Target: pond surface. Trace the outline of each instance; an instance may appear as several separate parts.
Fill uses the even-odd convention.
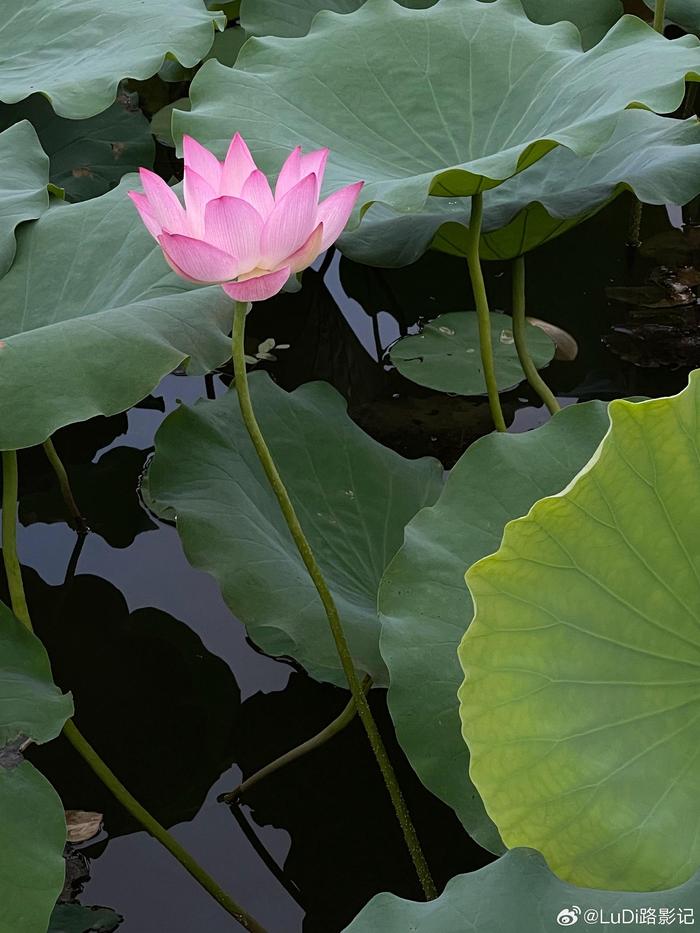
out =
[[[271,933],[337,933],[380,890],[418,898],[420,894],[378,772],[357,723],[324,747],[258,785],[238,810],[217,803],[217,796],[326,725],[347,704],[346,692],[313,682],[291,664],[259,654],[224,604],[213,579],[187,565],[175,530],[146,514],[135,490],[160,421],[181,400],[190,403],[207,392],[223,393],[229,378],[224,372],[205,384],[205,379],[171,374],[150,397],[127,414],[60,431],[56,441],[73,478],[75,494],[93,529],[81,546],[62,518],[62,508],[40,450],[21,456],[20,550],[34,623],[50,654],[58,684],[74,692],[77,724],[127,786]],[[422,319],[472,306],[465,262],[433,253],[408,269],[389,271],[356,266],[335,254],[319,271],[308,270],[302,292],[268,301],[251,317],[249,353],[267,337],[291,346],[265,366],[286,389],[317,378],[331,382],[347,397],[352,415],[369,433],[408,456],[437,455],[448,467],[475,438],[491,430],[486,400],[449,398],[408,384],[382,362],[383,349]],[[601,340],[625,315],[623,306],[609,304],[605,288],[643,284],[659,260],[638,255],[632,263],[624,242],[631,202],[625,197],[586,224],[529,257],[529,313],[566,328],[579,342],[577,361],[553,363],[544,375],[562,401],[674,392],[684,386],[688,365],[642,368],[621,359]],[[61,793],[66,807],[105,812],[105,832],[80,848],[90,867],[80,902],[112,907],[124,916],[123,933],[223,933],[238,927],[157,843],[134,825],[62,739],[30,754]],[[468,839],[451,811],[420,786],[395,743],[382,691],[372,691],[373,704],[390,747],[438,886],[454,875],[481,867],[493,858]],[[527,430],[547,419],[525,385],[504,396],[511,430]],[[492,263],[487,269],[492,308],[508,310],[508,267]],[[671,228],[663,209],[644,209],[646,235]],[[624,326],[615,349],[633,357],[640,341]],[[644,340],[648,362],[655,348]]]

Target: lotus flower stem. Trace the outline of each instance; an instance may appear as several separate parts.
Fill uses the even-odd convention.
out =
[[[478,322],[481,359],[492,418],[496,429],[502,432],[507,430],[501,406],[496,378],[493,351],[491,340],[490,311],[480,260],[479,251],[483,211],[483,193],[477,193],[471,197],[471,214],[469,223],[467,249],[467,260],[475,299]]]
[[[655,30],[661,34],[664,32],[666,0],[656,0],[655,5],[654,20],[653,24]]]
[[[43,444],[44,450],[58,480],[62,496],[75,530],[80,534],[86,534],[89,530],[87,524],[78,507],[73,494],[67,472],[55,447],[50,437]]]
[[[321,747],[350,724],[355,718],[357,711],[354,699],[351,699],[338,716],[316,735],[277,758],[253,774],[232,791],[218,796],[219,802],[230,804],[236,803],[251,789],[266,778],[284,767]],[[367,674],[362,682],[362,688],[365,693],[371,688],[373,681]]]
[[[521,366],[529,384],[549,410],[550,414],[554,414],[560,410],[560,406],[556,398],[541,376],[531,357],[527,345],[526,324],[525,257],[521,255],[513,260],[512,269],[512,312],[514,340]]]
[[[265,929],[233,900],[205,871],[174,837],[133,797],[83,736],[73,721],[69,719],[64,725],[63,734],[112,794],[139,823],[164,846],[212,897],[247,930],[253,933],[266,933]],[[16,451],[2,451],[3,480],[2,513],[2,552],[13,612],[20,622],[33,632],[33,628],[26,600],[17,550],[16,527],[16,516],[18,496],[18,472]]]
[[[242,417],[261,464],[278,502],[293,539],[321,600],[353,699],[386,785],[425,896],[429,900],[438,895],[388,754],[371,711],[352,658],[336,605],[296,514],[295,510],[256,420],[248,387],[244,349],[245,321],[250,305],[236,300],[234,315],[232,339],[232,353],[236,390]]]

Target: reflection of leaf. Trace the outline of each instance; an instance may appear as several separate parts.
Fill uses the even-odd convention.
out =
[[[577,46],[577,32],[569,23],[550,28],[529,22],[518,0],[482,3],[477,0],[445,0],[426,10],[407,10],[391,0],[371,0],[353,14],[318,13],[308,35],[293,40],[267,37],[246,43],[233,70],[210,61],[200,69],[190,88],[193,111],[173,114],[175,137],[187,131],[222,156],[235,129],[243,133],[264,170],[277,172],[291,144],[310,149],[329,145],[332,151],[326,174],[329,191],[358,178],[365,180],[353,226],[365,207],[377,199],[402,212],[422,210],[430,193],[463,198],[494,186],[536,162],[560,144],[585,157],[600,147],[612,135],[620,112],[633,103],[661,112],[673,112],[684,97],[686,75],[700,78],[699,40],[687,36],[670,43],[635,17],[623,17],[594,49],[584,54]],[[396,66],[396,49],[402,48],[400,68]]]
[[[131,613],[122,594],[106,580],[82,573],[62,587],[47,586],[34,572],[25,568],[30,607],[37,631],[50,652],[57,681],[70,687],[75,699],[77,721],[81,729],[140,802],[168,826],[194,817],[212,784],[233,760],[232,730],[239,701],[239,689],[227,665],[205,648],[200,639],[186,624],[155,608],[139,608]],[[134,831],[135,823],[64,742],[30,752],[52,776],[67,807],[88,805],[104,813],[105,830],[112,836]]]
[[[34,129],[29,122],[23,121],[0,133],[0,276],[4,275],[12,262],[16,250],[15,227],[24,221],[37,219],[48,207],[49,199],[47,188],[49,161],[42,149]]]
[[[247,628],[252,639],[270,655],[291,655],[318,679],[345,684],[323,609],[268,485],[241,420],[234,391],[218,399],[180,408],[166,419],[156,435],[156,453],[148,472],[147,500],[156,513],[176,513],[178,531],[190,563],[216,577],[228,606]],[[384,568],[400,544],[403,527],[421,506],[433,501],[440,489],[441,471],[435,460],[409,461],[376,443],[350,420],[339,395],[325,383],[309,383],[289,394],[280,389],[264,373],[253,373],[250,380],[257,416],[339,609],[356,664],[381,684],[385,681],[385,669],[378,650],[377,587]]]
[[[8,126],[24,118],[32,122],[43,148],[50,158],[50,178],[52,183],[65,189],[67,200],[82,200],[100,195],[116,185],[123,175],[137,170],[139,166],[153,166],[154,148],[148,122],[140,110],[131,111],[116,103],[100,114],[87,120],[68,120],[56,116],[47,100],[39,95],[34,95],[21,103],[13,105],[0,105],[0,126]]]
[[[101,907],[87,907],[76,904],[58,904],[52,912],[48,933],[113,933],[124,919],[110,909]]]
[[[583,889],[563,882],[554,876],[539,853],[529,849],[517,848],[478,872],[454,877],[439,898],[428,903],[418,903],[402,900],[390,893],[376,896],[346,929],[345,933],[403,933],[409,930],[433,933],[550,933],[558,916],[575,918],[570,924],[559,922],[562,927],[572,925],[589,910],[596,919],[586,921],[586,929],[605,930],[598,922],[610,922],[610,917],[623,917],[627,929],[640,933],[645,921],[634,922],[646,908],[655,921],[663,908],[673,924],[679,916],[693,918],[700,896],[700,876],[679,887],[662,893],[629,893]]]
[[[560,490],[590,457],[607,427],[606,405],[596,402],[564,409],[542,427],[524,434],[488,435],[471,446],[453,468],[441,496],[432,508],[423,509],[406,527],[404,544],[386,570],[380,586],[381,651],[390,675],[389,703],[400,743],[425,785],[454,809],[470,833],[487,847],[501,852],[500,840],[467,776],[469,755],[460,734],[457,691],[462,678],[456,650],[473,611],[464,579],[465,568],[498,547],[506,522],[525,513],[539,496]]]
[[[325,933],[340,930],[375,893],[389,889],[405,897],[422,898],[394,813],[386,804],[386,790],[358,719],[321,748],[261,782],[245,795],[245,809],[257,826],[277,826],[289,833],[289,848],[284,848],[283,876],[293,896],[307,912],[302,925],[305,933]],[[235,741],[238,750],[237,761],[245,777],[324,727],[347,704],[348,692],[314,682],[302,674],[293,672],[284,691],[255,694],[242,703]],[[450,811],[424,790],[396,744],[382,691],[372,690],[369,699],[411,811],[418,824],[421,842],[438,886],[456,873],[482,866],[492,857],[468,838]],[[375,843],[367,846],[367,827],[371,827]]]
[[[394,344],[390,351],[390,358],[401,374],[419,384],[441,391],[465,395],[477,395],[485,392],[485,384],[479,348],[478,322],[476,313],[463,311],[442,315],[425,325],[418,334],[402,338]],[[489,316],[498,390],[504,390],[520,383],[525,379],[517,353],[512,332],[512,320],[508,315],[493,313]],[[527,342],[533,360],[538,369],[546,366],[554,356],[555,347],[549,336],[540,328],[527,326]]]
[[[0,58],[6,62],[0,96],[7,103],[15,103],[37,92],[44,94],[60,116],[78,119],[94,116],[107,108],[115,99],[119,81],[127,76],[141,80],[157,73],[168,51],[185,66],[196,65],[207,52],[213,40],[213,23],[223,28],[225,16],[207,13],[200,0],[179,0],[175,16],[170,0],[151,0],[147,5],[140,0],[124,0],[107,7],[101,0],[84,0],[79,4],[66,0],[56,0],[48,5],[41,0],[19,0],[0,28]]]
[[[698,787],[695,766],[700,734],[700,562],[699,435],[700,373],[695,372],[687,388],[677,396],[638,403],[611,402],[609,431],[595,455],[563,492],[536,502],[528,515],[507,525],[499,551],[472,566],[467,575],[476,615],[459,649],[467,677],[460,691],[462,726],[471,752],[471,775],[508,847],[536,845],[556,874],[576,884],[635,890],[657,890],[686,881],[700,864],[700,811],[692,805]]]
[[[149,450],[139,450],[124,446],[118,446],[105,452],[96,463],[78,464],[70,469],[69,476],[76,501],[91,530],[103,537],[112,548],[128,548],[138,535],[157,527],[140,504],[137,491],[139,477],[143,471]],[[50,523],[66,521],[66,508],[54,474],[45,469],[40,488],[22,493],[19,516],[23,526],[35,522]]]
[[[40,220],[19,230],[17,255],[9,273],[0,280],[0,335],[4,340],[0,370],[0,449],[19,448],[43,442],[56,428],[100,414],[113,414],[125,410],[149,393],[168,372],[187,360],[192,371],[207,371],[227,359],[230,301],[219,287],[191,287],[167,268],[159,247],[144,228],[126,194],[136,180],[129,175],[118,188],[97,199],[50,209]]]
[[[244,0],[241,6],[241,18],[246,29],[253,35],[302,36],[308,31],[315,14],[321,10],[331,10],[341,13],[349,13],[359,8],[365,0],[262,0]],[[523,7],[529,18],[538,23],[549,24],[563,20],[569,20],[575,23],[582,33],[585,47],[590,47],[601,39],[621,14],[621,5],[619,0],[560,0],[523,0]],[[434,0],[401,0],[402,5],[411,8],[424,8],[433,4]]]
[[[534,249],[595,214],[623,191],[631,188],[642,202],[653,204],[686,203],[700,192],[700,175],[696,167],[700,158],[700,126],[694,118],[686,121],[672,120],[640,109],[622,112],[612,137],[593,154],[582,158],[560,146],[527,170],[485,194],[481,253],[483,259],[508,259]],[[339,246],[348,258],[383,266],[399,266],[413,261],[430,247],[455,255],[466,256],[469,203],[464,199],[431,198],[420,213],[405,215],[377,203],[370,208],[358,228],[342,236]]]
[[[27,738],[41,744],[55,738],[72,712],[72,701],[53,684],[48,658],[40,641],[19,622],[5,605],[0,604],[0,704],[2,711],[0,722],[0,898],[1,905],[0,928],[1,933],[44,933],[51,910],[64,883],[63,850],[66,834],[63,806],[56,792],[46,779],[21,754]]]

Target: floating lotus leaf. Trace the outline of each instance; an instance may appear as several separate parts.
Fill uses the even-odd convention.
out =
[[[665,113],[674,111],[683,99],[686,78],[700,79],[700,42],[690,35],[669,42],[636,17],[623,17],[593,50],[581,52],[578,31],[569,23],[541,27],[527,19],[518,0],[443,0],[426,10],[409,10],[390,0],[370,0],[353,14],[318,13],[307,36],[294,39],[267,37],[246,42],[233,69],[209,61],[200,69],[191,86],[192,112],[173,114],[174,136],[188,132],[223,156],[234,130],[241,131],[264,170],[277,172],[290,145],[301,144],[306,150],[328,145],[332,154],[326,174],[329,190],[362,178],[365,182],[354,220],[355,226],[363,209],[377,199],[402,212],[422,210],[430,194],[463,197],[491,188],[535,163],[559,144],[584,157],[609,140],[621,111],[632,104]]]
[[[243,0],[241,7],[242,23],[249,33],[256,36],[271,35],[287,37],[306,35],[314,17],[320,10],[331,10],[338,13],[351,13],[363,5],[363,0],[263,0]],[[572,21],[581,31],[584,48],[590,47],[600,40],[622,13],[622,5],[619,0],[587,0],[583,3],[579,0],[523,0],[523,8],[531,20],[543,24],[550,24],[564,20]],[[433,5],[434,0],[400,0],[402,6],[422,9]]]
[[[390,676],[389,705],[401,745],[424,784],[454,809],[467,830],[482,845],[498,853],[504,848],[471,782],[465,779],[468,771],[468,753],[461,736],[457,695],[462,676],[456,650],[473,614],[471,600],[463,579],[466,568],[498,547],[506,522],[523,515],[540,496],[559,491],[589,459],[606,431],[608,420],[604,402],[590,402],[564,409],[540,428],[523,434],[489,435],[477,441],[465,452],[451,472],[444,489],[434,506],[421,510],[406,527],[404,544],[384,572],[379,593],[381,632],[380,648]]]
[[[12,263],[16,248],[15,229],[23,221],[37,219],[49,206],[49,197],[47,187],[49,180],[49,161],[40,144],[34,129],[28,121],[22,121],[0,133],[0,277],[4,274]]]
[[[19,229],[17,255],[10,271],[0,282],[0,449],[13,449],[40,443],[59,427],[100,414],[111,415],[127,409],[147,395],[168,372],[187,361],[192,371],[207,372],[231,356],[226,332],[230,329],[231,303],[220,288],[190,286],[168,268],[157,245],[141,223],[125,191],[137,185],[135,176],[128,176],[120,186],[104,196],[76,204],[57,204],[35,223]]]
[[[213,41],[215,26],[224,29],[226,18],[222,13],[207,12],[200,0],[178,0],[176,15],[171,0],[123,0],[110,5],[98,0],[53,0],[48,4],[43,0],[18,0],[0,26],[0,56],[3,78],[0,88],[0,99],[6,103],[15,103],[39,92],[48,97],[57,115],[77,119],[94,116],[107,108],[114,101],[120,80],[127,77],[142,80],[156,74],[169,51],[184,66],[193,67],[206,55]]]
[[[666,19],[676,23],[689,32],[700,35],[700,8],[696,0],[667,0],[666,4],[665,15]],[[655,10],[655,4],[654,0],[645,0],[646,5]]]
[[[400,373],[415,383],[440,391],[466,395],[483,395],[485,383],[479,348],[479,332],[476,312],[454,312],[443,315],[424,325],[419,333],[401,338],[390,349],[390,358]],[[490,317],[491,333],[498,389],[504,390],[520,383],[525,379],[517,354],[512,331],[512,319],[506,314],[492,313]],[[527,324],[527,344],[533,361],[538,368],[546,366],[554,357],[555,345],[543,329]]]
[[[525,172],[519,174],[485,194],[481,254],[483,259],[510,259],[534,249],[594,215],[624,190],[632,190],[642,202],[653,204],[685,204],[700,193],[700,123],[694,118],[684,121],[665,118],[647,111],[634,109],[622,112],[612,137],[596,153],[583,158],[562,147],[557,148]],[[402,214],[378,203],[369,208],[358,228],[343,235],[339,245],[344,254],[355,261],[383,266],[400,266],[414,261],[430,247],[455,255],[466,256],[466,235],[470,212],[468,200],[431,198],[419,214]]]
[[[554,876],[539,853],[529,849],[515,849],[493,863],[473,873],[458,876],[449,881],[443,893],[436,899],[427,903],[404,900],[392,894],[384,893],[375,896],[346,929],[345,933],[480,933],[546,933],[583,922],[583,929],[597,933],[619,928],[635,933],[643,933],[664,916],[664,925],[693,925],[700,900],[700,875],[672,890],[656,893],[635,893],[582,889],[563,882]]]
[[[45,933],[51,912],[64,880],[63,850],[67,835],[62,802],[46,778],[22,757],[21,747],[28,738],[40,744],[55,738],[72,712],[72,702],[69,696],[63,695],[53,682],[47,655],[39,640],[20,623],[4,605],[0,603],[0,705],[3,711],[0,726],[0,887],[0,933]]]
[[[115,103],[101,114],[86,120],[68,120],[57,116],[46,99],[37,94],[16,105],[0,105],[0,126],[8,126],[24,118],[31,122],[50,161],[50,179],[53,184],[64,189],[68,200],[80,200],[101,195],[116,185],[124,174],[135,171],[141,166],[153,166],[154,146],[148,120],[139,110],[129,111],[119,103]]]
[[[558,876],[579,885],[628,890],[658,890],[686,881],[700,865],[700,816],[695,765],[700,734],[700,503],[696,492],[700,476],[699,443],[700,371],[694,372],[689,387],[676,396],[639,403],[616,401],[609,406],[610,429],[595,455],[563,492],[535,503],[528,515],[507,525],[499,551],[475,564],[467,574],[476,614],[458,652],[467,677],[460,691],[462,726],[471,752],[471,775],[508,847],[535,845]]]
[[[323,609],[263,473],[239,415],[234,391],[217,400],[181,408],[168,417],[156,436],[156,454],[148,472],[148,501],[164,517],[177,516],[177,528],[190,563],[214,575],[232,612],[245,624],[251,637],[267,654],[292,656],[317,679],[345,684]],[[386,671],[379,653],[379,626],[376,606],[377,590],[384,568],[400,545],[405,525],[422,506],[434,502],[441,487],[442,468],[434,459],[407,460],[373,440],[348,418],[342,398],[326,383],[309,383],[288,394],[274,384],[265,373],[254,373],[250,380],[254,404],[261,426],[340,611],[356,665],[380,683],[386,683]]]

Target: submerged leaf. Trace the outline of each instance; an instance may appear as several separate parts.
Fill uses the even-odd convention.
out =
[[[590,461],[559,495],[538,500],[527,515],[507,525],[500,549],[471,568],[467,575],[476,613],[458,651],[467,677],[460,690],[462,726],[471,752],[471,775],[508,846],[536,845],[557,875],[576,884],[633,890],[657,890],[686,881],[700,865],[700,812],[694,803],[697,787],[695,764],[700,735],[700,500],[696,494],[700,478],[700,372],[694,372],[687,388],[677,396],[641,402],[612,401],[609,432]]]

